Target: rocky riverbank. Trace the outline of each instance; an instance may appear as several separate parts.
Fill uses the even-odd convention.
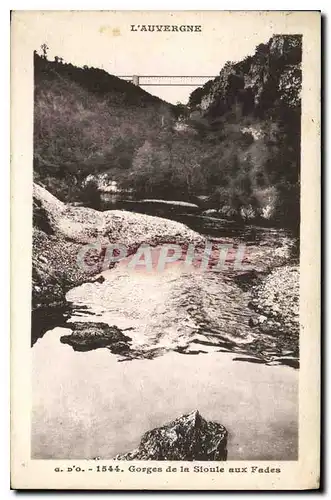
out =
[[[59,307],[64,305],[66,292],[71,288],[85,282],[89,281],[102,270],[104,253],[106,246],[112,243],[122,243],[131,253],[143,243],[147,243],[153,246],[164,242],[169,243],[203,243],[204,239],[197,233],[191,230],[181,223],[147,215],[116,210],[101,212],[90,208],[69,206],[60,201],[40,185],[34,184],[34,221],[33,244],[33,279],[32,306],[33,310],[48,307]],[[87,266],[81,266],[77,258],[83,245],[100,243],[100,252],[91,252]]]
[[[282,343],[283,350],[282,355],[279,359],[292,366],[298,367],[299,345],[299,267],[294,265],[288,265],[276,268],[269,274],[258,284],[252,287],[251,291],[252,295],[252,299],[249,305],[256,313],[250,320],[250,326],[259,329],[261,333],[275,337]]]
[[[217,243],[238,244],[238,236],[248,245],[244,263],[252,268],[249,272],[233,269],[233,256],[229,262],[229,268],[221,272],[213,272],[213,266],[207,273],[185,272],[180,266],[171,273],[147,273],[143,281],[139,273],[130,271],[129,258],[122,260],[119,265],[107,272],[103,267],[103,252],[109,243],[124,243],[131,254],[144,242],[154,246],[153,255],[157,256],[162,242],[186,244],[194,242],[200,254],[206,241],[199,233],[178,222],[148,215],[116,210],[101,212],[89,208],[68,206],[58,200],[43,188],[36,185],[34,195],[33,304],[33,342],[51,327],[62,325],[70,331],[61,339],[75,350],[86,351],[104,347],[128,360],[157,357],[168,350],[173,350],[186,354],[196,354],[221,348],[238,354],[238,358],[257,363],[282,364],[298,367],[299,349],[299,278],[298,265],[292,258],[295,241],[280,230],[260,229],[250,239],[244,230],[236,235],[213,239]],[[99,243],[99,250],[89,254],[87,267],[79,265],[77,257],[86,244]],[[211,265],[218,257],[216,249],[210,256]],[[220,237],[224,232],[220,224],[215,230]],[[50,311],[61,311],[54,318]],[[126,329],[131,330],[128,336],[123,333]]]

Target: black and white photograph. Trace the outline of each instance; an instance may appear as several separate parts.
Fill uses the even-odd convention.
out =
[[[244,12],[231,13],[75,12],[26,12],[26,26],[42,26],[42,30],[25,29],[30,38],[33,98],[31,180],[30,340],[29,344],[31,385],[29,459],[35,461],[65,463],[74,469],[81,459],[97,472],[148,474],[164,471],[175,460],[179,471],[199,473],[247,472],[251,475],[280,476],[283,462],[299,462],[300,419],[299,382],[301,376],[302,310],[300,283],[302,278],[302,169],[303,52],[305,44],[304,30],[292,29],[290,12],[285,18],[283,32],[269,14]],[[318,26],[318,13],[310,12],[314,26]]]

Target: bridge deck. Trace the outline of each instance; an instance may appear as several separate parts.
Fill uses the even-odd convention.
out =
[[[211,76],[203,75],[141,75],[122,75],[118,78],[124,79],[133,83],[140,86],[202,86],[208,81],[215,78],[215,75]]]

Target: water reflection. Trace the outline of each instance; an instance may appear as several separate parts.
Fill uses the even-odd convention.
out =
[[[69,331],[57,328],[48,332],[35,345],[32,351],[33,375],[32,453],[33,459],[77,459],[98,457],[109,459],[120,453],[130,451],[138,445],[144,432],[160,426],[193,409],[198,409],[205,419],[222,423],[229,430],[228,451],[228,460],[296,460],[298,452],[298,372],[287,367],[233,362],[233,355],[222,352],[216,352],[195,356],[183,356],[175,352],[170,352],[151,361],[144,359],[120,364],[117,356],[102,348],[88,352],[75,352],[71,347],[60,342],[59,338]]]

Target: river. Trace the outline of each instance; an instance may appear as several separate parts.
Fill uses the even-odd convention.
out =
[[[103,273],[104,283],[87,283],[68,292],[67,299],[71,306],[71,313],[66,323],[51,327],[32,347],[33,364],[32,457],[37,458],[68,459],[91,458],[112,458],[118,453],[129,451],[137,446],[144,432],[197,408],[204,418],[222,423],[229,431],[228,460],[295,460],[298,452],[298,370],[275,363],[275,355],[281,355],[282,347],[277,344],[277,339],[263,338],[249,327],[249,287],[240,287],[231,269],[224,273],[202,272],[194,268],[188,270],[179,265],[171,266],[161,273],[139,271],[128,268],[129,259],[124,259],[118,266]],[[222,242],[237,242],[241,239],[249,243],[249,262],[256,269],[263,269],[270,264],[284,234],[269,228],[237,227],[209,217],[176,212],[176,220],[184,220],[202,233]],[[72,332],[70,324],[92,322],[120,327],[130,339],[123,353],[113,352],[109,346],[80,353],[59,340]]]

